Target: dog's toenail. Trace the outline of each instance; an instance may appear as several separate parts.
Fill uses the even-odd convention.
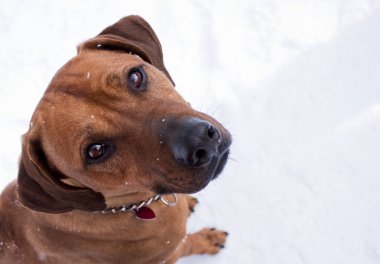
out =
[[[224,233],[227,237],[229,234],[228,232],[224,232]]]
[[[210,231],[212,231],[216,230],[216,228],[210,228]]]
[[[217,243],[213,245],[220,248],[222,248],[226,247],[222,244]]]

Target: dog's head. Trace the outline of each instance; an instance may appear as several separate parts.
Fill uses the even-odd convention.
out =
[[[164,65],[161,45],[152,28],[140,17],[130,16],[105,29],[96,37],[87,41],[78,47],[78,54],[57,72],[36,109],[32,119],[29,131],[23,136],[23,148],[18,179],[18,192],[20,200],[24,205],[34,210],[52,213],[60,213],[76,209],[90,211],[102,210],[107,207],[120,205],[134,195],[142,194],[147,197],[155,194],[178,193],[193,193],[202,189],[221,172],[226,162],[232,138],[225,128],[210,116],[194,110],[174,89],[174,83]]]

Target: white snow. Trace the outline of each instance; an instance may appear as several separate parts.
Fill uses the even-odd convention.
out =
[[[231,159],[223,174],[196,197],[201,201],[189,222],[189,231],[193,232],[205,226],[222,228],[230,233],[225,249],[217,256],[197,256],[184,259],[178,263],[210,263],[229,264],[233,263],[288,264],[373,264],[380,262],[380,0],[341,0],[319,1],[312,0],[166,1],[73,1],[4,1],[0,10],[0,27],[2,47],[0,51],[0,176],[0,189],[17,177],[17,164],[21,149],[20,136],[27,130],[33,110],[55,72],[76,53],[76,45],[93,36],[125,15],[138,14],[144,17],[154,28],[162,43],[166,65],[180,92],[193,106],[214,116],[230,130],[234,137]]]

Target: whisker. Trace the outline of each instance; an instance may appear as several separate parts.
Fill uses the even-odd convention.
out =
[[[234,162],[238,162],[240,161],[232,157],[228,157],[228,160],[230,160]]]

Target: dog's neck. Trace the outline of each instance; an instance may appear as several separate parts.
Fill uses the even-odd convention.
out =
[[[176,206],[178,199],[176,194],[171,194],[172,198],[170,202],[161,195],[157,194],[145,200],[135,203],[130,204],[126,204],[119,206],[110,207],[105,209],[101,211],[95,211],[95,213],[107,214],[110,213],[126,213],[130,212],[135,214],[138,219],[146,220],[150,220],[155,219],[156,216],[154,211],[148,207],[151,203],[159,201],[166,205],[171,207]],[[61,181],[71,186],[82,188],[86,188],[87,187],[76,180],[71,178],[66,178]]]
[[[104,214],[111,213],[126,213],[131,212],[135,214],[138,219],[145,220],[152,220],[156,218],[154,211],[148,207],[151,203],[159,201],[166,205],[166,206],[175,207],[178,201],[177,195],[173,193],[172,195],[171,193],[172,199],[171,201],[170,201],[166,199],[163,195],[157,195],[153,196],[146,200],[135,204],[124,205],[117,207],[112,207],[101,211],[97,211],[94,213],[100,213]]]

